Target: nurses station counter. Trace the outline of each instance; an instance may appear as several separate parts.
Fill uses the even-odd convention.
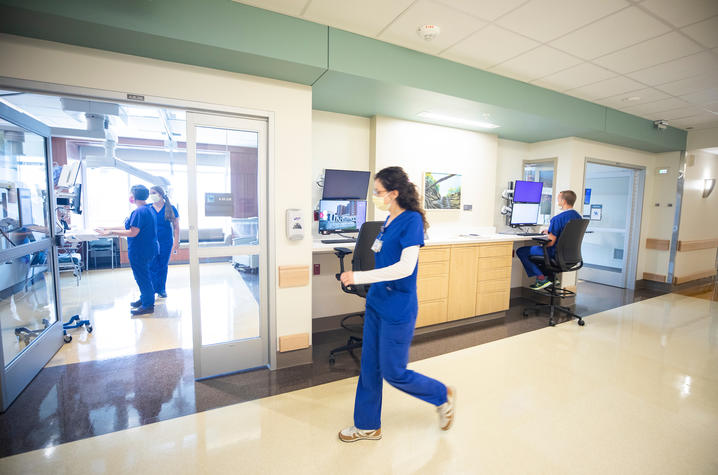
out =
[[[532,241],[531,237],[506,234],[492,234],[485,236],[431,239],[427,240],[419,255],[417,286],[419,310],[416,326],[423,327],[508,310],[511,290],[511,272],[514,241]],[[347,247],[352,249],[355,244],[326,244],[314,240],[313,253],[331,253],[335,247]],[[346,263],[352,261],[349,255]]]

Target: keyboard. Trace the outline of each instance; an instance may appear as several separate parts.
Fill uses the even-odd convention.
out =
[[[345,239],[331,239],[321,240],[321,243],[325,244],[329,244],[350,243],[354,243],[357,241],[354,239],[349,238]]]
[[[542,233],[538,233],[527,232],[523,233],[517,233],[518,236],[548,236]]]

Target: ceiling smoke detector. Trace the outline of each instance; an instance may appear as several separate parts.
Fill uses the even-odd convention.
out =
[[[431,41],[439,35],[440,31],[440,27],[436,25],[428,24],[419,26],[417,30],[417,34],[426,41]]]

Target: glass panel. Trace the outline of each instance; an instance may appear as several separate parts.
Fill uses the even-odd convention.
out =
[[[553,193],[554,169],[552,161],[546,163],[526,164],[524,167],[524,180],[529,181],[542,182],[543,184],[541,203],[538,220],[538,224],[549,224],[552,213],[553,201]]]
[[[198,232],[200,246],[204,247],[221,245],[234,246],[258,244],[258,134],[254,132],[205,127],[196,127],[197,154]]]
[[[0,118],[0,251],[23,244],[33,242],[48,237],[50,232],[48,227],[49,205],[46,176],[46,150],[44,137],[24,130]]]
[[[52,260],[48,248],[7,262],[0,262],[0,329],[2,336],[3,355],[6,366],[18,355],[47,327],[56,321]]]
[[[200,286],[202,345],[208,345],[238,340],[260,337],[259,254],[238,256],[200,259]]]

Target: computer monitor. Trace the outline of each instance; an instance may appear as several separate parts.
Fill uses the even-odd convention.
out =
[[[513,200],[514,202],[527,203],[540,203],[541,199],[543,184],[542,182],[534,182],[517,180],[514,187]]]
[[[538,221],[538,218],[540,203],[522,203],[514,202],[512,208],[511,220],[510,222],[511,226],[523,226],[536,225]]]
[[[326,169],[324,176],[323,194],[322,199],[327,200],[342,200],[350,199],[365,200],[367,196],[370,175],[370,171],[341,170],[335,169]]]
[[[319,233],[324,234],[350,232],[358,232],[362,225],[366,220],[366,216],[367,204],[366,200],[320,200],[319,211]]]

